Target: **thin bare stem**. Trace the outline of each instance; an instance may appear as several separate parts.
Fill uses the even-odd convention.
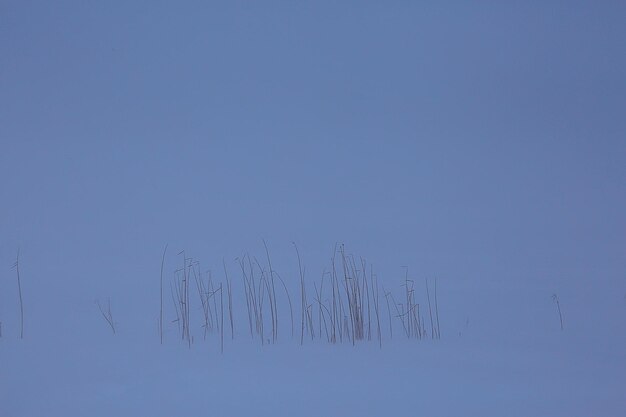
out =
[[[276,343],[278,335],[278,313],[277,308],[276,295],[274,283],[274,272],[273,272],[269,250],[264,239],[262,244],[264,245],[269,269],[269,279],[271,294],[270,303],[272,304],[273,334],[273,343]]]
[[[229,279],[227,270],[226,265],[224,259],[222,259],[223,266],[226,280],[227,289],[228,303],[229,317],[231,332],[231,340],[234,340],[234,328],[233,320],[232,297],[232,288],[230,279]]]
[[[393,333],[392,328],[393,330],[392,321],[392,317],[389,300],[390,293],[386,291],[385,290],[383,286],[382,288],[385,296],[388,313],[389,322],[390,338],[392,341],[393,337]]]
[[[294,326],[293,311],[291,299],[286,285],[284,281],[280,276],[279,274],[275,272],[276,275],[279,279],[282,284],[286,294],[288,301],[290,310],[291,324],[291,335],[293,339],[294,331]]]
[[[301,259],[298,248],[295,242],[292,242],[297,254],[301,288],[301,335],[300,344],[303,345],[304,338],[305,318],[305,306],[307,305],[305,285],[304,278],[304,272],[302,266]]]
[[[552,297],[553,300],[556,304],[559,315],[561,332],[564,329],[562,313],[561,311],[559,299],[557,295],[558,294],[553,294]]]
[[[435,339],[435,330],[433,316],[431,304],[429,288],[428,284],[428,280],[426,277],[425,281],[426,285],[427,298],[428,300],[429,314],[431,326],[431,338]]]
[[[104,318],[109,325],[114,335],[116,334],[116,332],[114,322],[112,316],[110,304],[110,299],[108,299],[107,307],[105,310],[102,306],[99,301],[96,302],[101,313]]]
[[[223,355],[224,347],[224,328],[223,324],[224,320],[223,299],[223,287],[221,282],[220,285],[219,289],[220,293],[220,310],[221,314],[220,327],[220,334],[221,348],[221,352]]]
[[[160,308],[159,323],[160,343],[163,344],[163,275],[164,263],[167,249],[168,245],[166,244],[162,255],[162,259],[160,271]]]
[[[440,333],[439,314],[438,307],[437,286],[437,278],[435,278],[434,283],[434,293],[435,313],[435,317],[437,332],[437,339],[440,339],[441,335]]]
[[[24,331],[24,321],[23,302],[21,285],[21,281],[19,267],[19,261],[20,251],[18,247],[16,260],[13,266],[16,270],[17,279],[18,287],[19,300],[20,310],[20,339],[23,339]]]

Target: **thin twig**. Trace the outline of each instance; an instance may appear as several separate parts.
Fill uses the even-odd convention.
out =
[[[96,301],[96,302],[101,313],[104,318],[109,325],[114,335],[116,334],[116,332],[114,322],[112,316],[110,304],[110,299],[108,299],[107,308],[106,310],[102,307],[99,301]]]
[[[163,273],[165,257],[168,245],[167,243],[163,252],[160,273],[160,310],[159,323],[160,339],[160,343],[163,344]]]
[[[13,266],[16,270],[17,277],[18,289],[20,309],[20,339],[23,339],[24,329],[24,323],[23,302],[21,284],[20,274],[19,269],[19,263],[20,249],[18,248],[16,260]]]

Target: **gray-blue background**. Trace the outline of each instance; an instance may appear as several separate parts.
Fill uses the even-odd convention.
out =
[[[248,4],[240,2],[46,2],[4,1],[0,7],[0,261],[4,267],[1,315],[15,316],[14,273],[9,269],[20,246],[29,319],[36,305],[50,301],[55,309],[69,309],[83,298],[91,314],[93,299],[111,296],[120,305],[140,304],[137,297],[123,299],[129,288],[154,304],[161,251],[169,242],[172,258],[182,249],[216,269],[248,250],[260,254],[265,238],[276,258],[276,270],[294,271],[295,258],[290,241],[298,242],[312,280],[318,277],[336,242],[345,242],[350,251],[368,258],[388,278],[401,278],[404,264],[417,276],[440,276],[448,290],[470,278],[473,282],[555,279],[565,285],[593,286],[593,280],[622,279],[626,266],[626,44],[624,2],[501,2],[453,3],[280,2]]]

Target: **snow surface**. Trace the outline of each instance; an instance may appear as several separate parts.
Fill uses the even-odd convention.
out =
[[[28,329],[24,341],[16,338],[16,327],[6,328],[0,343],[0,413],[3,417],[72,416],[170,416],[193,415],[239,416],[375,416],[398,415],[453,416],[622,416],[626,414],[626,339],[624,332],[626,301],[621,285],[604,281],[586,294],[587,304],[564,292],[560,297],[564,312],[565,330],[559,328],[557,312],[549,293],[539,296],[537,292],[495,286],[458,294],[444,283],[441,290],[442,340],[410,340],[403,338],[397,321],[393,341],[385,333],[382,349],[375,341],[332,345],[318,339],[300,346],[297,334],[292,340],[287,322],[283,323],[278,344],[260,346],[259,339],[251,340],[245,320],[238,323],[234,341],[227,335],[222,355],[217,333],[188,347],[180,340],[175,326],[169,323],[164,346],[160,346],[157,331],[132,330],[132,318],[118,318],[118,332],[114,337],[94,306],[86,325],[73,331],[59,324],[59,334],[52,323],[62,320],[51,312],[47,328]],[[201,332],[197,324],[192,331],[199,340]],[[82,326],[80,320],[67,327]]]

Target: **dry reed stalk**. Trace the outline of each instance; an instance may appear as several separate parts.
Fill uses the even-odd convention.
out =
[[[434,296],[435,310],[435,314],[437,333],[437,339],[441,338],[440,328],[439,317],[438,303],[437,290],[437,278],[435,278],[434,285]]]
[[[166,253],[168,245],[166,244],[162,255],[162,259],[160,271],[160,306],[159,325],[160,343],[163,344],[163,273],[165,258]]]
[[[271,285],[269,290],[270,290],[271,295],[270,299],[272,316],[272,338],[273,343],[276,343],[278,336],[278,316],[276,296],[274,281],[274,272],[272,268],[271,260],[268,247],[265,240],[263,240],[263,244],[265,249],[269,270],[269,282]]]
[[[292,242],[296,252],[298,261],[299,274],[300,278],[301,300],[301,333],[300,344],[303,345],[304,338],[305,318],[305,306],[307,305],[305,284],[304,279],[304,272],[302,266],[301,259],[298,248],[295,242]]]
[[[435,329],[431,304],[430,297],[430,295],[428,283],[428,279],[427,278],[425,279],[428,302],[429,313],[431,328],[431,339],[435,339]]]
[[[99,301],[96,301],[96,302],[101,313],[104,318],[109,325],[114,335],[116,334],[115,325],[112,316],[110,304],[110,299],[108,299],[107,309],[105,310],[101,305]]]
[[[20,311],[20,339],[23,339],[24,333],[24,316],[23,301],[21,284],[21,280],[19,268],[20,249],[18,248],[15,262],[12,268],[16,269],[17,280]]]
[[[223,355],[224,347],[224,328],[223,324],[224,320],[223,307],[223,287],[221,282],[219,287],[220,297],[220,311],[221,315],[220,324],[220,340],[221,352]]]
[[[371,287],[373,290],[373,301],[376,318],[377,328],[377,335],[379,343],[379,347],[382,348],[382,338],[380,322],[379,313],[379,293],[377,279],[375,284],[374,276],[373,269],[374,268],[370,268],[370,275]]]
[[[560,306],[559,298],[558,298],[557,294],[553,294],[552,297],[553,300],[556,304],[559,315],[561,332],[564,328],[562,314]]]
[[[232,298],[232,283],[228,276],[226,265],[224,259],[222,259],[223,266],[225,275],[227,288],[228,304],[229,317],[231,332],[231,340],[234,340],[234,325],[233,321]]]

